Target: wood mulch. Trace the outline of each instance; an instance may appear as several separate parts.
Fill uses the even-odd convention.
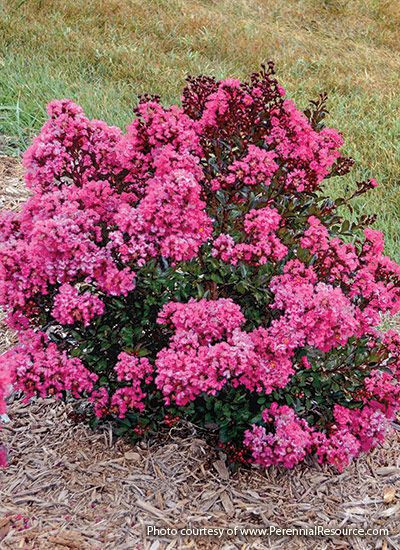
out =
[[[3,424],[0,436],[9,451],[9,468],[0,471],[0,549],[90,549],[107,550],[222,549],[226,550],[273,549],[400,549],[400,432],[396,430],[383,446],[359,460],[341,474],[312,462],[289,471],[272,468],[267,471],[242,469],[235,473],[228,470],[222,455],[194,433],[183,433],[177,428],[162,438],[133,446],[125,441],[113,438],[111,428],[106,425],[95,431],[75,420],[72,405],[48,400],[37,400],[27,405],[16,399],[9,406],[10,422]],[[381,538],[323,538],[255,537],[240,535],[233,537],[174,538],[166,536],[150,537],[145,534],[147,525],[168,528],[276,526],[281,527],[387,527],[391,535]],[[26,195],[21,186],[21,170],[18,160],[0,158],[0,194],[3,206],[17,208]],[[13,334],[1,328],[0,351],[7,349],[13,342]]]

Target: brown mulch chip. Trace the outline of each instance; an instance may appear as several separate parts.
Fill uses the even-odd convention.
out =
[[[21,203],[25,201],[29,194],[23,183],[23,169],[19,158],[0,156],[0,209],[8,208],[7,209],[17,210],[21,204]]]
[[[9,468],[0,472],[0,549],[84,550],[88,549],[109,550],[220,549],[227,550],[274,549],[291,550],[400,548],[400,432],[394,432],[384,445],[355,463],[341,474],[313,463],[288,471],[272,468],[267,471],[241,469],[235,474],[228,468],[224,457],[195,434],[183,436],[173,429],[167,438],[134,445],[115,439],[107,426],[95,431],[83,424],[75,424],[71,405],[48,400],[36,400],[28,406],[15,399],[9,408],[10,422],[3,425],[1,440],[9,450]],[[165,536],[150,537],[145,534],[148,524],[158,528],[275,526],[280,527],[388,527],[390,536],[382,538],[328,538],[251,537],[240,535],[233,538],[176,538]],[[28,195],[21,183],[22,171],[18,160],[0,156],[0,207],[16,209]],[[0,326],[0,353],[13,344],[13,335]]]

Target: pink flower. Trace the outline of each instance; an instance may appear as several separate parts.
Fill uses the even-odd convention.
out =
[[[8,466],[8,454],[6,448],[5,449],[4,445],[0,444],[0,469],[5,468]]]
[[[62,397],[63,392],[69,391],[76,398],[92,391],[94,383],[98,380],[97,374],[87,371],[80,359],[68,357],[67,352],[61,352],[53,342],[49,342],[47,336],[40,332],[27,331],[24,335],[22,343],[0,356],[0,371],[6,364],[14,374],[15,381],[14,385],[16,390],[23,391],[27,400],[36,395],[43,398],[49,396]]]
[[[14,373],[12,372],[11,367],[6,361],[2,360],[2,356],[0,356],[0,415],[5,414],[6,410],[6,406],[5,399],[9,394],[12,381]]]
[[[313,439],[312,430],[305,421],[299,418],[294,411],[294,410],[287,406],[279,406],[278,403],[272,403],[270,407],[263,412],[263,419],[266,424],[271,426],[273,431],[269,432],[262,426],[253,425],[251,430],[247,430],[245,434],[244,445],[248,448],[251,453],[253,462],[263,467],[268,467],[274,465],[282,465],[288,468],[292,468],[302,461],[312,451]]]
[[[244,217],[244,230],[248,241],[236,244],[230,235],[220,234],[214,242],[214,246],[212,252],[212,256],[236,265],[240,261],[254,265],[262,265],[272,261],[280,261],[287,255],[288,249],[275,234],[283,224],[282,219],[277,210],[268,207],[256,210],[252,210]]]
[[[84,116],[82,108],[67,99],[51,102],[48,107],[49,120],[45,125],[39,135],[25,153],[23,161],[26,169],[26,181],[29,188],[39,193],[47,191],[57,187],[57,183],[70,178],[78,185],[82,185],[90,180],[102,179],[103,175],[115,169],[115,156],[113,151],[121,136],[121,131],[115,127],[110,127],[101,121],[90,121]]]
[[[312,368],[312,366],[307,356],[302,356],[301,359],[302,364],[304,368],[308,369]]]
[[[101,315],[104,311],[104,303],[96,296],[88,292],[79,293],[78,289],[68,284],[65,284],[60,287],[59,291],[54,300],[54,306],[52,312],[53,317],[62,324],[73,324],[82,321],[85,326],[88,326],[95,315]]]
[[[275,294],[275,300],[272,306],[282,311],[282,318],[274,323],[282,332],[284,325],[297,333],[298,337],[303,336],[303,342],[327,352],[338,345],[344,345],[353,336],[360,332],[360,325],[355,307],[339,287],[334,287],[321,282],[315,285],[315,272],[310,268],[301,268],[296,261],[287,263],[283,275],[273,278],[270,287]]]
[[[315,131],[303,113],[297,110],[292,100],[285,100],[282,104],[272,110],[271,129],[266,138],[266,143],[274,150],[276,154],[292,167],[286,180],[286,187],[291,190],[299,192],[314,190],[329,172],[335,161],[340,155],[339,150],[343,143],[341,136],[334,129],[326,128],[319,132]]]
[[[271,393],[274,389],[284,387],[294,372],[291,360],[292,350],[278,338],[265,329],[259,328],[249,333],[243,332],[240,328],[244,319],[239,307],[227,298],[213,301],[201,300],[197,302],[192,300],[187,304],[168,303],[162,310],[159,321],[173,326],[175,333],[171,338],[169,347],[163,349],[158,353],[156,361],[157,375],[155,381],[157,386],[162,392],[168,405],[173,399],[179,407],[187,404],[203,393],[215,395],[228,383],[234,387],[243,386],[252,391]]]
[[[225,187],[247,185],[253,186],[258,185],[269,186],[274,175],[278,168],[278,164],[274,161],[275,153],[252,145],[249,145],[247,154],[239,161],[235,161],[232,165],[228,167],[229,174],[224,178],[222,186]]]

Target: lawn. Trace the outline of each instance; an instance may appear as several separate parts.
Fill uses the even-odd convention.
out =
[[[377,227],[385,231],[387,239],[387,252],[400,261],[398,246],[400,199],[399,183],[400,177],[399,121],[400,103],[400,3],[383,0],[311,0],[280,2],[276,0],[150,0],[0,0],[0,131],[2,152],[17,154],[23,150],[45,120],[45,104],[53,98],[69,97],[82,104],[89,115],[123,127],[129,122],[137,94],[148,92],[161,94],[166,103],[177,102],[187,74],[209,73],[219,77],[231,76],[244,77],[267,59],[275,59],[280,80],[290,94],[303,106],[321,91],[328,91],[330,98],[330,124],[340,129],[346,138],[346,152],[356,159],[357,166],[348,182],[374,175],[380,183],[380,188],[358,203],[359,210],[378,213]],[[336,193],[338,184],[329,180]]]

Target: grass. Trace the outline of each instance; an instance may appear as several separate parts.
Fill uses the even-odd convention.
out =
[[[0,0],[0,131],[6,148],[17,153],[25,148],[45,120],[45,104],[55,97],[69,97],[81,104],[89,115],[123,127],[129,122],[136,95],[144,92],[159,93],[167,103],[177,102],[187,74],[209,73],[221,78],[229,75],[244,77],[270,57],[275,60],[281,82],[302,107],[322,90],[330,95],[330,124],[344,132],[347,153],[354,157],[358,164],[348,182],[374,175],[380,183],[380,188],[358,203],[358,211],[378,213],[377,227],[386,232],[387,252],[399,261],[400,207],[400,161],[399,134],[400,95],[398,89],[400,74],[400,3],[389,0],[251,0],[62,0]],[[330,183],[337,193],[339,184]]]

